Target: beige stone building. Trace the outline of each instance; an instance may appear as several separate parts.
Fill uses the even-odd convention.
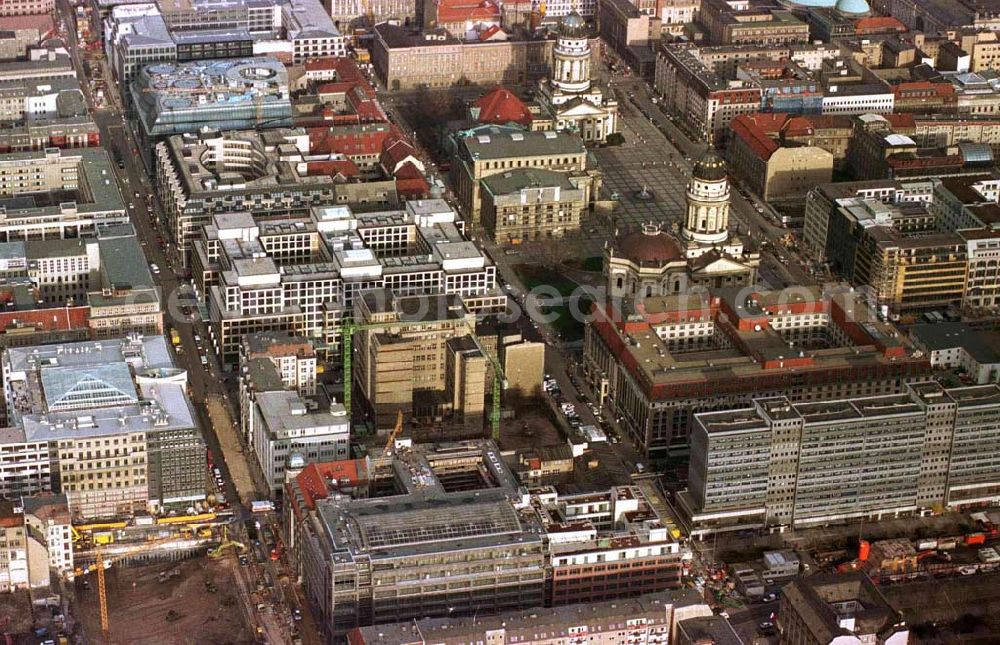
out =
[[[545,344],[540,342],[531,342],[521,341],[519,337],[512,342],[506,342],[505,338],[501,338],[501,360],[508,391],[517,392],[524,396],[531,396],[540,393],[544,376]]]
[[[801,203],[809,191],[817,185],[831,182],[834,163],[834,155],[817,145],[804,145],[784,137],[785,129],[779,132],[779,137],[774,137],[758,121],[758,115],[741,115],[734,120],[728,149],[729,163],[736,176],[767,202]],[[764,121],[773,121],[773,115],[760,115]]]
[[[0,16],[14,16],[36,14],[48,14],[52,12],[54,8],[54,0],[4,0],[0,5]]]
[[[147,442],[145,432],[134,432],[111,437],[83,436],[79,438],[66,438],[58,441],[55,446],[55,456],[58,461],[62,491],[66,495],[72,509],[79,516],[90,518],[106,517],[146,512],[148,496],[147,476]]]
[[[484,178],[513,172],[518,169],[534,169],[556,171],[568,177],[583,193],[584,202],[589,204],[599,189],[599,176],[596,170],[588,169],[587,153],[582,139],[574,133],[548,131],[526,132],[516,127],[484,126],[455,134],[455,150],[451,165],[452,184],[457,194],[462,211],[468,221],[478,226],[481,219],[481,183]]]
[[[485,407],[488,366],[488,361],[471,334],[451,339],[446,342],[445,385],[444,390],[449,397],[452,414],[451,422],[454,426],[464,428],[473,433],[482,431],[485,418]]]
[[[519,168],[511,171],[489,176],[481,181],[482,206],[481,219],[484,226],[497,243],[560,237],[567,232],[578,230],[587,207],[584,192],[569,176],[561,172],[532,168]]]
[[[423,32],[402,26],[383,23],[375,27],[371,56],[376,74],[389,90],[410,90],[422,87],[446,87],[469,84],[493,84],[516,85],[539,79],[549,74],[552,64],[553,39],[462,41],[441,28]]]
[[[49,585],[50,571],[62,575],[73,570],[73,545],[71,516],[66,496],[53,494],[42,494],[29,497],[21,497],[28,540],[37,543],[38,550],[29,547],[29,563],[32,587]]]
[[[758,47],[699,48],[688,44],[668,44],[658,48],[655,64],[654,88],[661,98],[664,110],[678,117],[688,133],[700,140],[719,145],[727,138],[731,121],[741,114],[752,114],[760,111],[762,94],[759,86],[747,81],[730,81],[726,70],[740,59],[745,59],[743,49],[756,55],[767,55]],[[726,63],[713,59],[721,48],[729,56]],[[786,53],[788,48],[773,48],[773,52]]]
[[[972,46],[970,65],[970,71],[977,72],[988,70],[995,70],[1000,69],[1000,38],[994,31],[984,31],[976,34],[975,40]]]
[[[487,357],[482,354],[472,336],[475,328],[475,315],[469,312],[459,296],[449,295],[398,297],[386,288],[367,292],[356,303],[355,319],[362,328],[355,334],[353,377],[379,429],[392,428],[400,411],[405,420],[429,421],[439,427],[443,422],[459,430],[482,431]]]
[[[26,531],[22,512],[14,507],[13,502],[3,499],[0,503],[0,591],[6,592],[26,588],[29,582],[27,553],[28,547]]]

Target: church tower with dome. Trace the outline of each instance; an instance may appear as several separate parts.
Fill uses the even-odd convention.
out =
[[[682,232],[683,238],[695,248],[695,252],[726,242],[728,238],[728,225],[730,198],[730,191],[725,163],[714,151],[710,151],[695,164],[686,193],[687,210],[685,223]]]
[[[618,108],[617,101],[606,96],[603,90],[591,81],[591,60],[592,52],[589,42],[589,31],[583,18],[575,11],[562,18],[558,27],[558,38],[553,51],[553,65],[551,78],[541,81],[539,102],[552,121],[554,129],[577,131],[586,142],[604,142],[608,136],[618,129]]]
[[[741,239],[729,231],[730,190],[725,162],[711,149],[695,164],[686,193],[687,206],[679,240],[655,223],[646,223],[641,230],[619,236],[605,249],[604,266],[606,283],[610,297],[637,299],[687,293],[692,287],[717,288],[746,286],[754,283],[760,262],[759,254],[746,249]]]

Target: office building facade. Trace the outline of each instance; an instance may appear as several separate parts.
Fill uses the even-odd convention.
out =
[[[1000,492],[995,471],[1000,455],[993,447],[1000,425],[1000,389],[996,385],[944,388],[932,380],[910,384],[904,394],[810,403],[793,403],[784,397],[756,399],[751,409],[696,414],[688,490],[680,494],[680,505],[694,536],[720,531],[784,526],[803,527],[857,519],[908,516],[926,509],[958,508],[992,502]]]

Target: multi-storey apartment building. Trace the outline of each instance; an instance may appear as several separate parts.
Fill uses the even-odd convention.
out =
[[[86,323],[93,338],[121,337],[130,333],[161,334],[163,316],[158,293],[131,225],[100,225],[96,235],[73,239],[30,240],[13,242],[0,242],[0,252],[8,268],[19,267],[4,272],[8,280],[9,297],[23,306],[29,292],[35,309],[81,307],[86,309]],[[38,322],[25,319],[25,323]]]
[[[72,519],[66,496],[54,494],[40,494],[29,496],[24,496],[20,499],[29,540],[33,539],[38,540],[45,549],[48,560],[46,575],[50,571],[60,575],[73,571],[73,550]],[[32,572],[36,569],[29,551],[29,565]],[[44,584],[49,583],[49,577],[44,575]]]
[[[285,475],[295,457],[311,463],[348,459],[349,453],[349,421],[343,405],[331,404],[328,410],[311,410],[309,404],[298,392],[286,390],[255,391],[253,398],[252,409],[248,413],[251,419],[252,447],[256,462],[272,495],[280,494],[284,487]]]
[[[879,201],[887,204],[932,203],[937,182],[930,179],[917,179],[897,180],[893,179],[821,184],[810,191],[806,198],[803,234],[803,243],[810,255],[820,261],[826,261],[827,246],[829,242],[831,213],[839,207],[839,200],[855,198],[866,202]],[[954,227],[945,226],[948,231]]]
[[[77,148],[94,147],[100,145],[100,135],[96,125],[90,116],[74,70],[68,57],[53,50],[38,55],[27,61],[0,61],[0,110],[5,125],[0,131],[0,153],[35,151],[42,151],[48,148]],[[24,54],[24,42],[19,40],[21,46],[15,55],[21,58]],[[0,18],[0,31],[5,31],[4,19]],[[38,30],[27,30],[42,38]],[[22,29],[15,29],[13,33],[21,34]],[[9,18],[11,22],[22,18]]]
[[[249,335],[241,347],[240,362],[245,363],[258,359],[267,360],[273,365],[283,385],[287,388],[297,391],[303,396],[314,396],[317,390],[317,361],[315,349],[308,338],[288,334],[263,332]]]
[[[679,45],[662,46],[657,53],[654,87],[663,100],[664,109],[680,117],[692,134],[702,140],[708,141],[718,146],[726,140],[729,125],[736,116],[759,112],[762,99],[761,89],[747,82],[730,82],[702,61],[697,48]]]
[[[790,11],[762,5],[753,5],[749,3],[733,3],[722,0],[703,0],[698,11],[698,20],[705,28],[712,45],[736,45],[747,44],[772,46],[809,42],[809,25],[797,18]]]
[[[1000,496],[1000,479],[996,475],[1000,452],[994,448],[1000,428],[1000,388],[994,385],[945,389],[934,381],[912,383],[904,394],[809,403],[793,403],[784,397],[756,399],[752,408],[696,414],[688,490],[679,495],[680,505],[694,535],[751,527],[807,526],[863,517],[877,518],[912,514],[924,509],[956,508],[990,502]]]
[[[619,486],[603,492],[559,496],[551,486],[531,490],[532,504],[539,514],[549,543],[549,568],[546,604],[551,606],[599,602],[617,598],[657,592],[680,587],[685,550],[672,533],[669,520],[658,515],[643,486]],[[610,586],[608,580],[614,580],[618,583]]]
[[[483,616],[519,602],[518,610],[552,606],[597,606],[615,599],[623,603],[680,586],[682,562],[691,555],[666,516],[666,504],[650,481],[616,487],[601,492],[561,495],[550,486],[521,489],[491,441],[398,445],[392,459],[338,463],[309,465],[288,484],[297,561],[301,563],[309,600],[331,632],[416,618]],[[707,615],[702,608],[691,607],[689,617]],[[662,634],[664,642],[671,639],[672,627]],[[351,635],[374,633],[362,628]]]
[[[347,459],[348,455],[349,421],[344,406],[333,403],[322,410],[312,398],[317,393],[317,372],[316,353],[312,343],[307,338],[281,333],[255,333],[244,339],[240,356],[240,382],[239,403],[241,431],[255,461],[261,479],[274,496],[283,492],[286,472],[290,472],[299,460],[316,463]]]
[[[798,128],[812,132],[812,125],[806,120],[792,123],[785,114],[761,114],[741,115],[732,121],[728,150],[730,165],[737,177],[768,202],[780,202],[790,206],[801,205],[806,193],[816,185],[831,182],[834,163],[834,155],[822,146],[797,140]]]
[[[810,645],[840,641],[883,643],[887,645],[901,645],[909,641],[909,630],[901,616],[884,597],[877,586],[862,572],[848,572],[843,574],[821,574],[797,578],[782,589],[777,621],[781,631],[781,642],[790,645]]]
[[[14,502],[9,500],[1,500],[0,505],[0,560],[0,590],[10,592],[27,588],[29,584],[27,531],[24,524],[23,514],[20,508],[15,508]]]
[[[77,78],[56,78],[43,81],[14,79],[0,81],[0,120],[5,126],[18,124],[27,121],[38,121],[87,116],[86,104]]]
[[[156,144],[154,156],[156,184],[167,219],[167,226],[180,251],[188,255],[192,243],[200,237],[202,229],[215,213],[251,212],[258,218],[307,214],[311,206],[337,203],[337,189],[333,178],[328,175],[309,176],[307,166],[282,158],[293,151],[303,156],[309,154],[309,142],[305,130],[279,130],[258,132],[244,131],[221,133],[215,131],[195,134],[173,136]],[[286,154],[278,155],[279,146]]]
[[[687,450],[695,412],[745,405],[758,396],[787,396],[791,401],[818,400],[898,392],[904,383],[929,373],[928,359],[914,356],[911,345],[888,324],[879,322],[863,297],[844,286],[827,292],[809,286],[777,292],[732,288],[715,290],[709,295],[653,297],[633,303],[616,303],[594,309],[594,320],[585,328],[584,357],[589,379],[635,442],[654,458]]]
[[[0,495],[7,499],[16,499],[21,496],[50,492],[53,487],[53,473],[49,450],[49,443],[42,439],[28,440],[22,428],[14,426],[0,430],[0,439],[2,447],[0,451]]]
[[[366,2],[359,0],[332,0],[329,4],[329,11],[332,19],[341,31],[348,32],[356,28],[365,28],[370,29],[376,25],[390,21],[397,21],[401,24],[419,24],[418,15],[418,4],[408,0],[378,0]]]
[[[156,510],[171,505],[187,506],[204,498],[205,445],[185,390],[186,374],[174,368],[164,337],[133,337],[115,341],[94,341],[7,349],[3,355],[3,383],[10,423],[22,433],[5,446],[27,457],[32,445],[44,442],[48,447],[52,486],[66,495],[77,519]],[[13,473],[11,478],[28,477],[32,473]]]
[[[875,200],[850,197],[837,200],[827,218],[824,256],[836,272],[854,284],[870,286],[877,301],[894,312],[934,308],[961,303],[965,295],[967,267],[967,243],[955,232],[939,230],[937,218],[925,202],[886,203]],[[814,208],[806,217],[819,215]]]
[[[468,309],[479,314],[503,310],[506,300],[496,286],[496,270],[491,260],[464,235],[462,222],[444,200],[413,200],[402,210],[354,214],[347,206],[316,207],[308,218],[256,223],[249,213],[215,216],[213,224],[204,228],[204,239],[195,245],[193,268],[196,289],[207,302],[214,341],[222,361],[228,365],[236,361],[242,336],[262,330],[293,332],[312,339],[319,355],[334,356],[339,346],[341,320],[352,315],[357,298],[363,291],[385,288],[400,296],[423,294],[459,295]]]

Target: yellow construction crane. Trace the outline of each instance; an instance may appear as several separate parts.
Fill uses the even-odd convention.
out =
[[[392,446],[394,441],[401,432],[403,427],[403,416],[401,410],[397,412],[397,418],[395,426],[393,430],[389,435],[383,450],[380,455],[379,459],[382,460],[387,456]]]
[[[101,627],[105,643],[110,643],[110,628],[106,589],[105,570],[105,563],[101,549],[99,547],[96,551],[96,558],[98,581],[98,589]]]
[[[149,541],[125,552],[117,554],[111,559],[105,559],[103,552],[100,547],[95,548],[95,563],[88,567],[75,569],[73,573],[74,577],[78,575],[86,575],[95,570],[97,575],[101,628],[106,643],[110,643],[110,626],[108,609],[105,570],[115,563],[123,559],[131,557],[154,548],[165,542],[174,540],[174,536]]]

